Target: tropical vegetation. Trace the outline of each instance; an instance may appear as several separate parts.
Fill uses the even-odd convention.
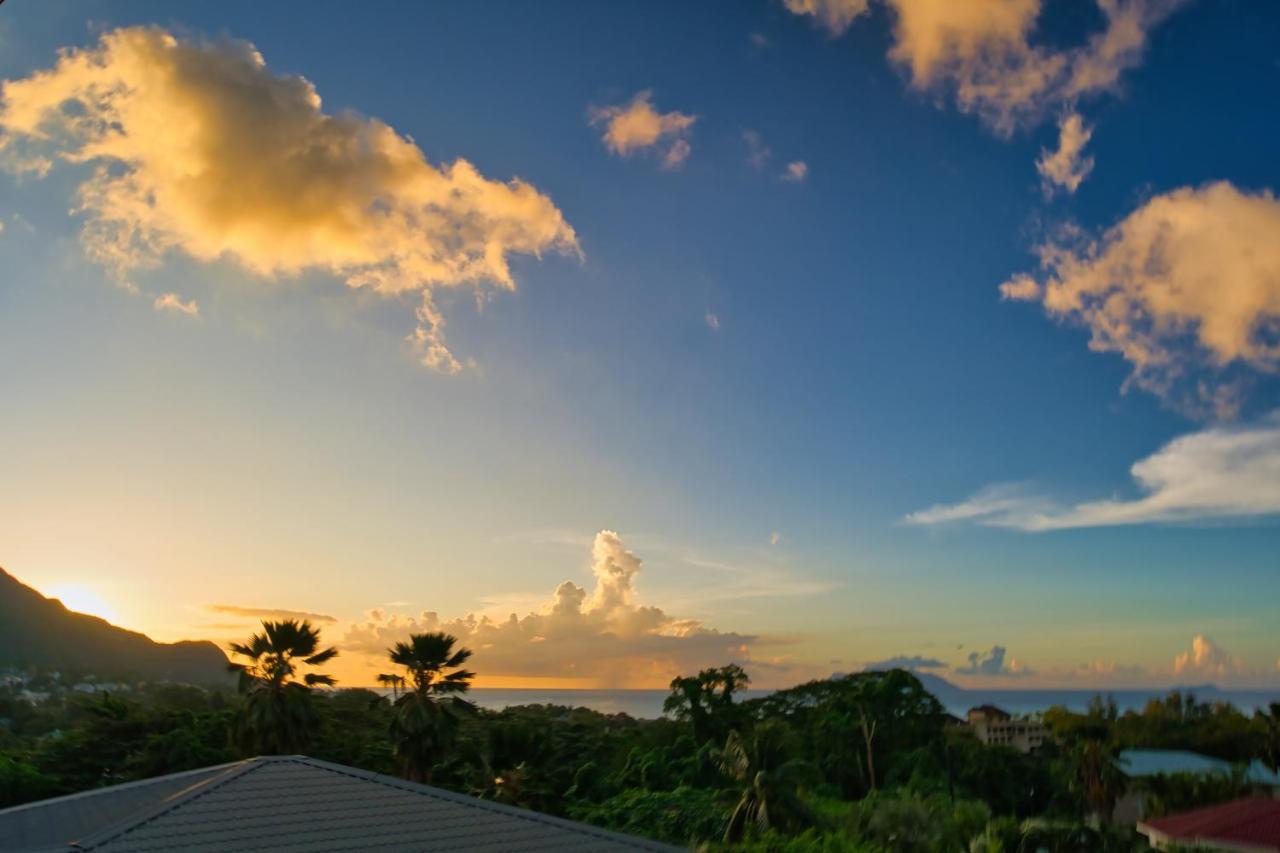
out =
[[[748,697],[746,672],[733,664],[674,679],[663,718],[647,720],[577,708],[535,705],[485,711],[465,700],[475,676],[466,666],[472,654],[447,633],[416,634],[390,648],[380,690],[338,687],[319,669],[335,655],[312,624],[270,621],[248,641],[234,646],[240,691],[160,684],[92,695],[63,690],[33,704],[13,688],[0,687],[0,806],[264,754],[303,751],[313,756],[674,843],[708,850],[805,851],[1063,851],[1144,849],[1131,829],[1105,820],[1117,799],[1134,788],[1144,793],[1153,815],[1233,798],[1253,789],[1241,774],[1156,777],[1133,783],[1120,772],[1118,753],[1129,747],[1190,749],[1234,763],[1260,759],[1275,767],[1277,706],[1252,714],[1177,692],[1128,713],[1101,699],[1081,714],[1057,708],[1044,715],[1054,737],[1033,755],[983,744],[951,717],[913,674],[903,670],[855,673]]]

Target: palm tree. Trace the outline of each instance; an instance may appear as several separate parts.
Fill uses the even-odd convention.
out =
[[[328,675],[308,671],[299,682],[295,678],[299,665],[320,666],[339,654],[335,647],[319,650],[320,632],[308,621],[288,620],[262,622],[263,632],[252,635],[247,643],[231,643],[230,649],[234,655],[248,659],[248,663],[229,663],[229,669],[239,674],[239,688],[244,697],[234,728],[234,734],[241,749],[249,755],[298,753],[307,746],[316,726],[316,717],[312,703],[311,688],[317,685],[333,685],[336,681]]]
[[[749,739],[742,737],[736,729],[730,733],[721,757],[721,772],[745,787],[725,829],[724,840],[728,844],[742,840],[751,824],[762,833],[774,828],[784,831],[796,830],[813,820],[812,814],[799,795],[798,788],[813,776],[813,768],[805,762],[789,757],[794,753],[789,728],[779,721],[766,721],[757,725]]]
[[[396,708],[391,725],[393,749],[405,778],[419,782],[429,782],[434,767],[440,761],[456,730],[460,717],[475,710],[474,706],[457,695],[469,690],[474,673],[460,668],[473,654],[469,649],[455,648],[456,638],[442,631],[411,635],[407,642],[398,642],[388,651],[391,662],[404,668],[408,685],[395,703]]]
[[[379,674],[376,678],[379,684],[392,689],[393,693],[393,702],[399,699],[400,692],[406,685],[406,681],[405,677],[394,673],[389,674]]]

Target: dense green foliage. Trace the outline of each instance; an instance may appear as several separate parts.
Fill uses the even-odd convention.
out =
[[[1064,851],[1141,849],[1130,827],[1113,828],[1096,818],[1129,786],[1114,763],[1119,750],[1131,746],[1195,749],[1232,760],[1267,758],[1275,711],[1253,715],[1175,694],[1137,713],[1122,714],[1100,702],[1083,715],[1056,709],[1046,716],[1056,737],[1034,755],[984,745],[953,721],[913,675],[905,671],[871,672],[817,681],[748,701],[736,701],[747,675],[733,666],[675,680],[666,718],[644,721],[577,708],[531,705],[487,712],[460,700],[473,675],[462,667],[469,655],[445,635],[419,635],[389,651],[401,673],[384,680],[392,695],[361,689],[323,689],[293,681],[297,716],[258,724],[259,742],[242,737],[258,691],[269,690],[278,661],[328,660],[301,624],[238,649],[250,652],[249,692],[158,685],[117,695],[62,692],[35,706],[0,687],[0,806],[228,761],[281,745],[280,736],[265,732],[274,723],[293,733],[304,718],[308,754],[379,772],[422,778],[458,791],[674,843],[712,850],[801,851]],[[1239,777],[1159,777],[1143,783],[1155,813],[1227,799],[1249,790]]]

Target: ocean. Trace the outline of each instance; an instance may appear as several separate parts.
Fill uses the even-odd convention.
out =
[[[1085,711],[1093,697],[1100,694],[1114,700],[1120,710],[1141,710],[1150,699],[1165,697],[1173,688],[1102,691],[1096,690],[986,690],[961,688],[944,682],[945,686],[929,685],[948,712],[961,716],[971,707],[984,704],[994,705],[1017,715],[1043,711],[1054,706],[1063,706],[1074,711]],[[670,694],[668,690],[494,689],[474,688],[467,697],[482,707],[495,710],[517,705],[546,704],[588,708],[605,713],[625,713],[640,720],[661,717],[663,700]],[[1229,702],[1247,713],[1280,699],[1280,691],[1230,690],[1209,686],[1175,688],[1185,692],[1192,692],[1202,701]],[[743,699],[767,695],[768,690],[748,690],[740,694]]]

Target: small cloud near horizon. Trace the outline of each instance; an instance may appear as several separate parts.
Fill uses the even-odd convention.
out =
[[[953,667],[952,673],[956,675],[1020,678],[1033,675],[1034,671],[1012,658],[1008,658],[1006,664],[1007,649],[1000,645],[995,645],[986,653],[972,652],[968,655],[969,666]]]
[[[248,619],[269,619],[276,620],[287,619],[308,620],[313,622],[330,623],[336,623],[338,618],[325,614],[287,609],[250,607],[224,604],[207,605],[207,609],[213,612],[244,617]]]
[[[484,676],[573,679],[604,687],[649,686],[709,666],[732,662],[778,674],[795,672],[795,667],[784,659],[762,657],[754,651],[763,640],[760,636],[719,630],[638,601],[637,586],[643,561],[624,545],[618,533],[602,529],[591,545],[591,572],[595,584],[589,589],[566,579],[540,607],[522,616],[512,612],[505,619],[474,615],[446,618],[431,610],[415,616],[372,610],[365,620],[351,625],[339,645],[345,652],[366,657],[370,662],[383,656],[387,647],[413,633],[442,630],[456,636],[461,644],[474,650],[473,667]]]

